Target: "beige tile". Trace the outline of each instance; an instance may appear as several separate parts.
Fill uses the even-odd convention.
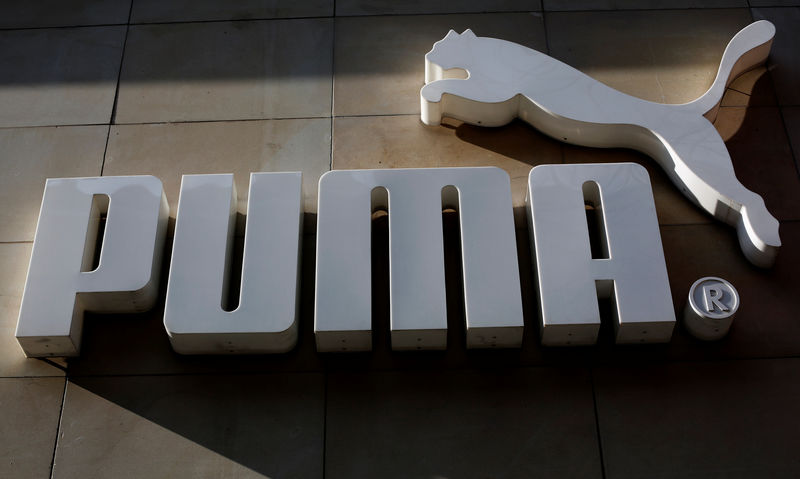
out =
[[[319,117],[330,117],[331,91],[331,60],[333,24],[331,19],[287,20],[224,22],[132,26],[128,35],[117,104],[116,123],[176,121]]]
[[[334,125],[333,169],[346,169],[491,166],[503,168],[511,178],[513,203],[515,207],[523,207],[527,182],[527,175],[532,167],[541,164],[561,162],[561,144],[545,136],[518,120],[502,128],[484,128],[463,124],[454,120],[446,120],[443,126],[430,127],[423,125],[417,115],[376,117],[335,118]]]
[[[800,8],[793,7],[791,8],[753,8],[752,12],[754,20],[765,19],[774,23],[776,27],[776,36],[774,40],[769,60],[770,74],[775,85],[780,105],[800,106],[800,92],[797,87],[800,82],[800,51],[797,47],[800,42]]]
[[[60,437],[55,458],[54,478],[112,477],[117,478],[159,477],[172,478],[225,477],[248,478],[252,477],[301,478],[321,477],[323,462],[324,377],[320,374],[274,374],[240,376],[145,376],[71,379],[66,392]]]
[[[520,13],[514,14],[396,16],[388,17],[336,18],[334,113],[338,116],[354,115],[407,114],[419,112],[419,89],[424,85],[424,56],[431,48],[434,43],[444,37],[451,28],[460,32],[470,27],[477,35],[506,39],[540,50],[546,49],[542,14]]]
[[[117,125],[112,127],[103,174],[107,176],[141,174],[155,175],[161,179],[170,205],[170,214],[175,217],[179,196],[181,175],[189,174],[234,173],[239,201],[239,212],[246,213],[250,172],[277,171],[303,171],[304,207],[307,213],[316,212],[317,185],[320,175],[329,169],[330,157],[330,119],[305,119],[300,120],[278,120],[137,125]]]
[[[775,107],[744,108],[738,107],[725,107],[720,109],[715,125],[724,140],[730,153],[737,176],[746,187],[762,196],[770,212],[780,220],[800,220],[800,179],[793,163],[792,152],[787,138],[779,109]]]
[[[723,10],[700,10],[556,13],[547,15],[547,32],[551,55],[602,82],[625,93],[652,101],[670,103],[681,103],[694,100],[707,90],[716,74],[722,54],[728,42],[739,30],[752,21],[748,9]]]
[[[43,29],[8,31],[0,31],[0,127],[108,123],[111,116],[126,26],[111,27],[93,27],[62,29]]]
[[[333,12],[333,0],[308,0],[299,2],[291,0],[241,0],[234,2],[222,2],[215,0],[137,0],[133,5],[131,16],[131,23],[200,21],[305,17],[322,16],[331,16]]]
[[[336,15],[346,16],[355,15],[416,14],[490,12],[519,11],[530,11],[541,10],[541,2],[537,0],[469,0],[457,2],[435,2],[420,0],[397,2],[389,0],[338,0],[336,4]]]
[[[648,170],[653,192],[659,224],[681,224],[704,223],[712,222],[713,218],[706,214],[680,193],[660,166],[651,158],[641,153],[632,150],[587,148],[569,145],[564,147],[564,158],[566,163],[606,163],[631,162],[640,164]]]
[[[605,10],[680,9],[715,8],[748,7],[747,0],[543,0],[544,11]]]
[[[0,28],[58,27],[65,26],[122,24],[127,23],[131,0],[41,0],[34,2],[26,0],[6,0],[0,3]]]
[[[0,378],[0,402],[3,412],[0,416],[0,429],[3,433],[0,437],[0,476],[10,478],[50,478],[50,470],[58,427],[65,379],[61,378]]]
[[[88,126],[87,127],[23,128],[0,129],[0,165],[3,173],[0,177],[0,204],[10,206],[0,210],[0,242],[21,241],[33,241],[46,178],[96,176],[100,174],[108,126]]]

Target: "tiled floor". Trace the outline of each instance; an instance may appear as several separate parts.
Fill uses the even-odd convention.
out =
[[[12,0],[0,3],[0,429],[0,477],[306,477],[524,477],[721,477],[800,477],[800,317],[798,306],[800,256],[800,0],[629,0],[367,1]],[[13,337],[44,182],[47,177],[152,174],[162,179],[174,216],[182,173],[235,173],[241,212],[245,212],[249,172],[303,170],[305,219],[300,342],[288,355],[248,357],[186,357],[173,354],[162,325],[163,299],[153,311],[139,315],[87,315],[81,358],[46,361],[24,358]],[[317,179],[330,168],[382,168],[487,165],[499,166],[509,172],[515,209],[526,331],[521,350],[469,351],[465,350],[456,217],[444,215],[450,348],[440,353],[393,353],[388,345],[387,221],[375,219],[375,348],[370,354],[317,355],[313,337],[314,257]],[[727,40],[754,19],[771,19],[778,31],[768,64],[731,83],[715,124],[728,145],[740,181],[758,193],[781,222],[782,249],[772,270],[756,270],[742,256],[732,229],[712,221],[676,191],[663,172],[645,155],[625,150],[598,150],[561,144],[519,122],[489,130],[452,121],[430,128],[419,122],[419,89],[423,81],[423,54],[451,28],[508,39],[544,51],[629,94],[655,101],[686,102],[708,88]],[[690,284],[704,275],[729,278],[742,295],[741,308],[729,336],[717,343],[698,343],[680,326],[667,346],[621,347],[614,344],[605,324],[597,347],[551,350],[538,345],[537,310],[523,209],[526,175],[538,163],[621,162],[643,163],[652,181],[675,308],[681,312]]]

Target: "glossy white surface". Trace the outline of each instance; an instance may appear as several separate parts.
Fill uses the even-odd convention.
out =
[[[735,227],[743,253],[755,265],[766,267],[772,264],[780,244],[778,221],[768,212],[760,195],[746,189],[737,179],[725,144],[712,124],[726,85],[739,74],[764,62],[768,56],[775,30],[773,24],[762,20],[749,25],[733,38],[724,52],[717,76],[709,90],[695,101],[680,105],[670,105],[650,102],[621,93],[542,53],[508,41],[476,36],[470,29],[459,35],[453,30],[426,55],[426,84],[421,91],[421,119],[427,125],[438,125],[444,115],[476,125],[500,126],[518,117],[557,140],[585,146],[633,148],[652,156],[663,168],[680,191],[711,215]]]
[[[630,163],[614,164],[564,165],[540,165],[530,171],[526,201],[532,252],[536,263],[536,280],[539,294],[541,337],[543,345],[583,345],[595,343],[600,324],[597,296],[612,298],[616,317],[615,334],[617,343],[666,342],[670,340],[675,321],[675,317],[651,188],[647,172],[642,166]],[[586,212],[585,199],[601,210],[598,240],[608,259],[593,259]]]
[[[325,173],[320,180],[317,238],[315,318],[315,333],[318,351],[347,351],[370,350],[372,346],[371,261],[371,212],[388,207],[390,244],[390,323],[393,349],[445,349],[447,327],[442,220],[443,203],[459,210],[467,338],[468,347],[515,347],[521,344],[523,324],[521,298],[509,177],[503,170],[496,168],[435,168],[431,169],[338,170]]]
[[[274,353],[288,351],[295,346],[297,339],[297,317],[299,293],[299,272],[302,213],[301,172],[285,173],[251,173],[241,278],[241,289],[238,307],[232,311],[222,309],[229,290],[237,197],[232,174],[202,175],[183,175],[165,309],[164,323],[174,349],[182,354]]]
[[[739,294],[731,283],[721,278],[715,277],[705,277],[698,280],[691,286],[683,317],[685,328],[695,337],[702,340],[717,340],[723,338],[729,331],[740,303]]]
[[[151,176],[47,179],[16,334],[17,340],[28,357],[74,356],[79,354],[84,310],[107,313],[147,311],[157,299],[162,254],[169,212],[169,208],[159,179]],[[107,215],[98,267],[91,271],[101,215],[107,204]]]

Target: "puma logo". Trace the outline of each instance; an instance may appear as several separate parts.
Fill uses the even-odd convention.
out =
[[[768,55],[776,29],[769,21],[758,21],[741,30],[729,43],[723,55],[717,75],[709,90],[693,102],[682,104],[663,104],[642,100],[617,91],[557,60],[535,50],[507,41],[477,36],[469,29],[460,34],[452,30],[426,54],[425,86],[421,90],[421,120],[428,125],[438,125],[443,117],[450,117],[473,125],[501,126],[518,117],[557,140],[583,146],[632,148],[650,156],[658,162],[678,188],[693,202],[718,219],[736,227],[739,243],[746,257],[756,266],[767,267],[773,263],[780,245],[779,224],[767,209],[761,196],[747,189],[738,181],[726,146],[711,122],[715,119],[722,96],[728,83],[742,73],[764,62]]]

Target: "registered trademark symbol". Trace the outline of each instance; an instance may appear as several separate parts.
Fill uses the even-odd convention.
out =
[[[713,277],[705,277],[696,281],[690,289],[687,303],[684,313],[684,323],[687,329],[691,334],[699,339],[710,340],[719,339],[726,335],[729,329],[739,305],[739,297],[738,293],[731,283],[721,278]]]

